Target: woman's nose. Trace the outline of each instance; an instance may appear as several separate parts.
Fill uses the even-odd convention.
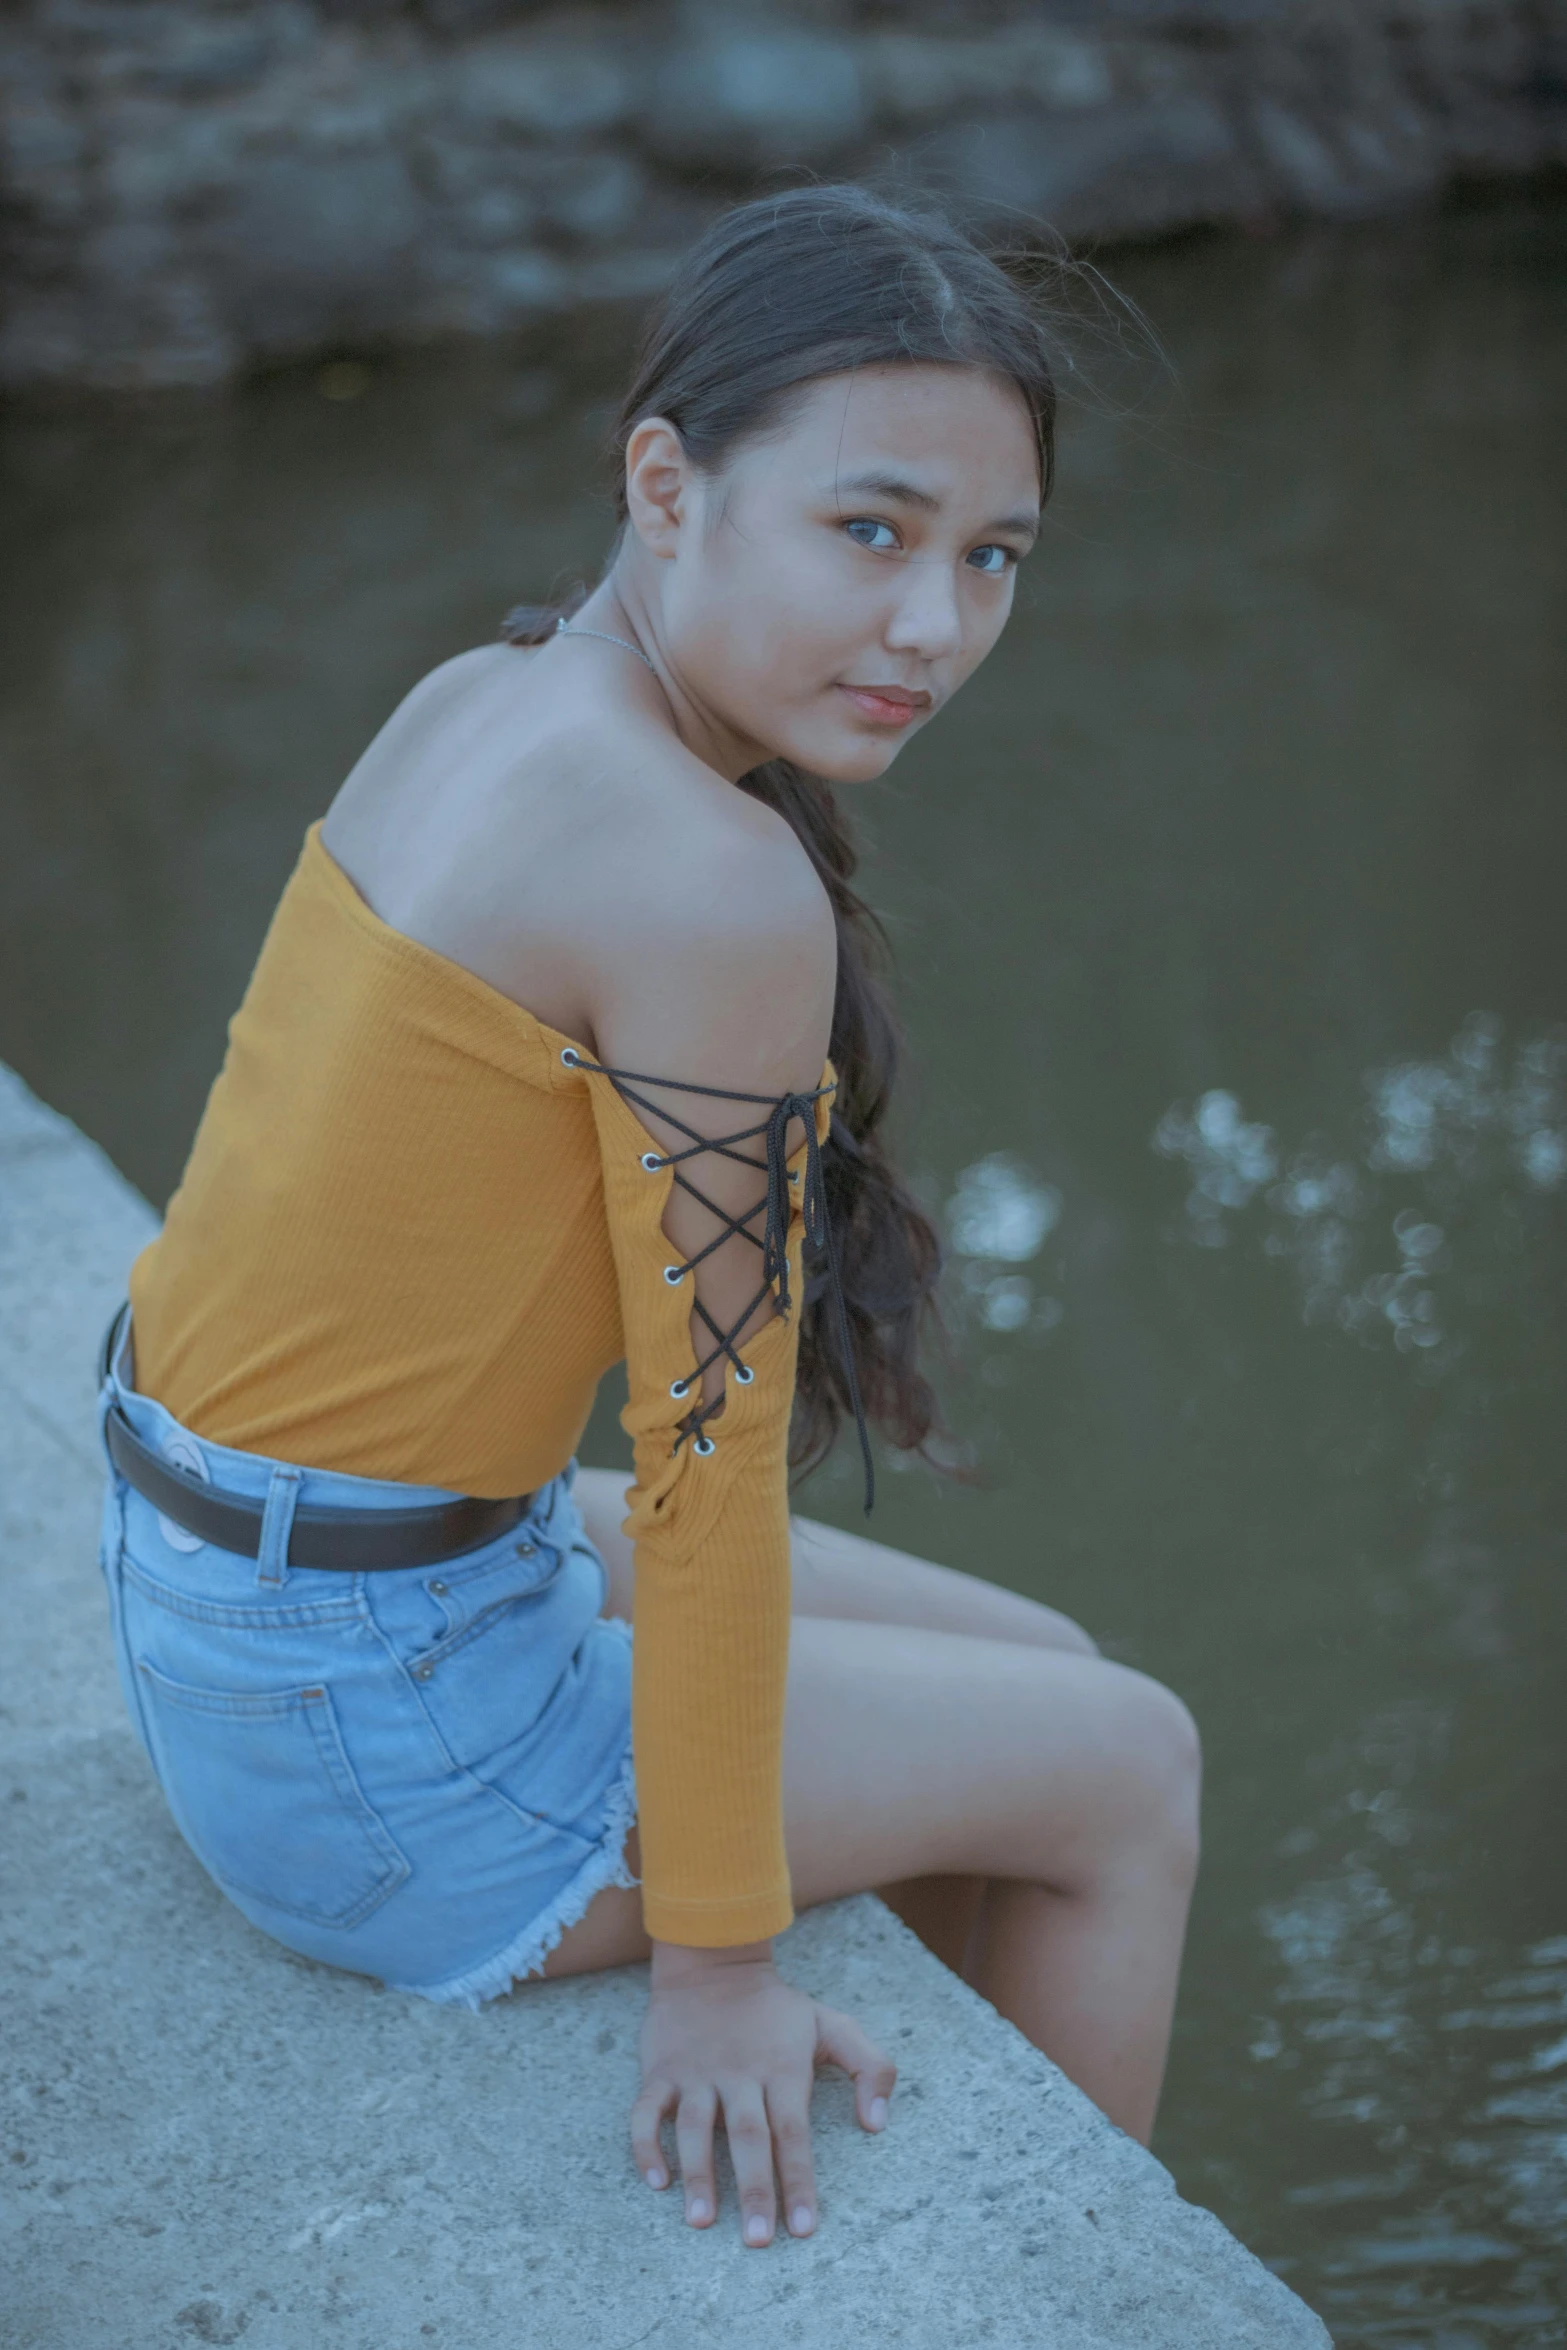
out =
[[[903,591],[886,636],[889,649],[909,651],[928,661],[951,656],[959,650],[962,636],[962,619],[955,582],[945,562],[910,563],[903,575]]]

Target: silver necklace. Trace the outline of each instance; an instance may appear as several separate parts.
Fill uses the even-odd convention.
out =
[[[569,627],[563,617],[557,620],[556,634],[589,637],[612,643],[632,653],[644,663],[657,678],[658,673],[654,664],[642,649],[628,640],[603,632],[591,629]]]

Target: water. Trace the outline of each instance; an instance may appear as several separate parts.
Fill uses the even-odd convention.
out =
[[[953,1235],[954,1410],[986,1470],[978,1491],[888,1475],[880,1532],[1061,1604],[1192,1702],[1209,1747],[1208,1850],[1158,2151],[1359,2350],[1469,2350],[1567,2339],[1567,1895],[1562,1881],[1567,1207],[1562,618],[1567,211],[1525,203],[1266,245],[1192,244],[1124,267],[1181,368],[1181,399],[1073,426],[1059,506],[1009,638],[952,716],[867,797],[876,892],[894,913],[913,1037],[907,1154]],[[602,542],[606,509],[592,473],[614,353],[601,344],[276,378],[215,409],[174,403],[11,418],[4,428],[6,857],[0,875],[0,1050],[158,1197],[172,1184],[264,922],[308,821],[399,691]],[[851,1466],[806,1505],[853,1522]]]

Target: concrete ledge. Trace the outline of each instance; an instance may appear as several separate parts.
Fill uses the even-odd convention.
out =
[[[730,2209],[701,2237],[634,2180],[624,2139],[644,1990],[640,1969],[524,1990],[476,2015],[428,2006],[280,1952],[224,1902],[180,1843],[122,1713],[94,1568],[98,1483],[91,1413],[93,1348],[153,1215],[94,1148],[0,1068],[0,1559],[8,1667],[0,1713],[7,2061],[0,2084],[4,2340],[28,2350],[132,2350],[244,2342],[247,2350],[635,2350],[644,2343],[765,2350],[884,2341],[919,2350],[982,2342],[1047,2350],[1251,2350],[1328,2342],[1319,2322],[1211,2216],[1179,2199],[1168,2176],[869,1897],[810,1913],[787,1938],[794,1979],[858,2013],[896,2052],[903,2074],[892,2128],[873,2142],[855,2128],[846,2082],[823,2080],[817,2105],[823,2223],[815,2240],[743,2251]]]

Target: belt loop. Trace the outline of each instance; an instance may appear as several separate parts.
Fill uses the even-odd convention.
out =
[[[129,1306],[127,1301],[121,1305],[110,1324],[100,1354],[96,1414],[98,1432],[112,1480],[116,1502],[123,1522],[123,1495],[120,1489],[123,1482],[107,1453],[106,1422],[124,1389],[118,1370],[129,1341]]]
[[[118,1308],[107,1330],[99,1355],[98,1382],[100,1395],[110,1387],[123,1391],[126,1384],[126,1359],[130,1351],[131,1333],[130,1308],[127,1300]]]
[[[288,1581],[288,1557],[293,1520],[303,1473],[299,1467],[280,1463],[274,1467],[265,1504],[258,1549],[258,1583],[279,1588]]]

